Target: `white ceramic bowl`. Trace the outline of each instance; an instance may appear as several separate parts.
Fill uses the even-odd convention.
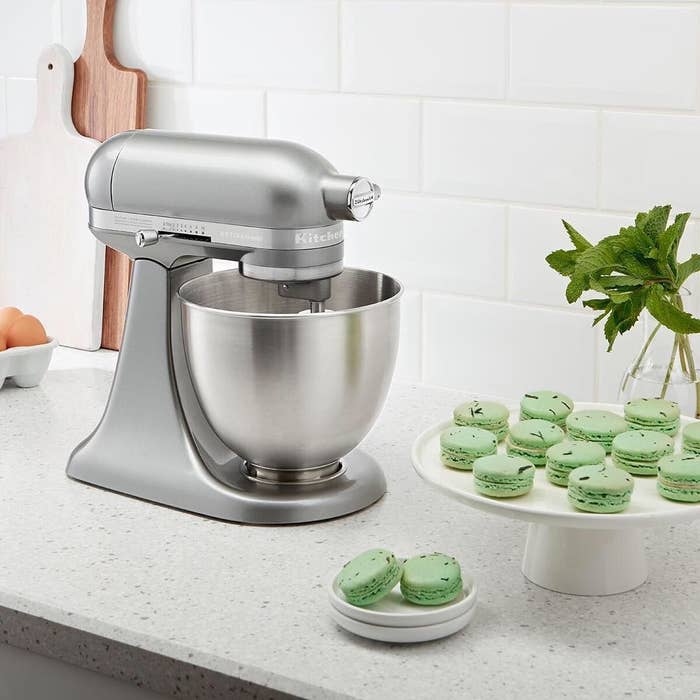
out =
[[[415,643],[429,641],[446,637],[457,632],[465,627],[472,619],[476,611],[476,604],[461,615],[452,619],[435,624],[412,627],[399,627],[376,625],[370,624],[349,618],[331,606],[330,613],[334,621],[340,626],[353,634],[374,640],[392,643]]]
[[[421,606],[405,601],[397,587],[383,598],[372,605],[360,607],[349,604],[337,584],[337,578],[333,579],[328,590],[329,602],[334,609],[346,617],[368,624],[390,627],[421,627],[446,622],[462,615],[477,604],[477,586],[472,577],[463,573],[462,575],[464,590],[459,596],[449,603],[437,606]]]
[[[33,346],[11,348],[0,352],[0,389],[8,377],[12,378],[17,386],[25,388],[37,386],[48,369],[54,348],[59,344],[55,338],[49,338],[47,343]]]

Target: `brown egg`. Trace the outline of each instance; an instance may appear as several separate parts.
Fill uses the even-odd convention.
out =
[[[3,333],[0,333],[0,352],[5,350],[7,347],[5,336]]]
[[[10,348],[21,346],[32,346],[42,344],[48,341],[44,327],[38,319],[30,315],[23,315],[14,322],[9,328],[6,334],[6,339],[7,347]]]
[[[11,325],[19,318],[23,315],[22,311],[15,307],[4,307],[0,309],[0,334],[5,334]]]

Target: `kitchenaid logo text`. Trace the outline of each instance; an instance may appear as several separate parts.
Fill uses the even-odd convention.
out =
[[[295,233],[295,244],[300,245],[319,244],[338,241],[342,240],[343,235],[342,231],[334,230],[335,231],[321,232],[322,233],[317,232],[313,233],[304,231]]]
[[[358,195],[352,199],[352,207],[363,206],[372,203],[374,200],[374,193],[372,192],[362,194]]]

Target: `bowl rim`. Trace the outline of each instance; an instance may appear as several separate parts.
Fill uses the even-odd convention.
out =
[[[222,316],[246,318],[275,319],[283,319],[298,322],[316,322],[320,319],[355,314],[379,307],[398,303],[405,291],[404,285],[392,275],[367,268],[345,267],[343,271],[347,270],[371,273],[375,275],[381,275],[390,279],[398,286],[397,292],[387,299],[361,306],[340,310],[329,310],[324,313],[313,314],[309,313],[305,314],[295,313],[286,314],[278,313],[235,311],[214,308],[197,303],[183,297],[182,290],[189,285],[206,276],[213,275],[224,275],[232,273],[245,277],[238,270],[234,269],[210,272],[187,281],[180,286],[177,291],[177,296],[181,306],[203,311]]]

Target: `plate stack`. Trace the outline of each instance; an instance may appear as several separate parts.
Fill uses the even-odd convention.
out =
[[[476,610],[477,596],[477,587],[473,579],[463,574],[464,590],[458,597],[449,603],[437,606],[420,606],[407,602],[402,596],[398,587],[378,602],[366,607],[360,607],[349,604],[334,580],[329,588],[330,614],[334,621],[341,627],[354,634],[378,641],[397,643],[412,643],[428,641],[446,637],[464,628],[471,620]]]

